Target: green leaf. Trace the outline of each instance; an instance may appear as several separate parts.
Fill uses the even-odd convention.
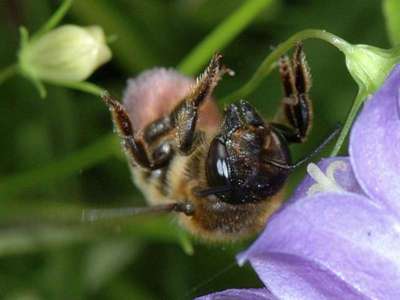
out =
[[[400,1],[398,0],[384,0],[382,4],[383,6],[383,11],[386,21],[386,25],[390,41],[393,46],[398,45],[400,44]]]

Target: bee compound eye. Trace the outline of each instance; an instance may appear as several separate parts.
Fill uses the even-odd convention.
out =
[[[209,187],[200,194],[205,195],[215,194],[221,201],[234,205],[257,201],[258,199],[255,195],[253,185],[254,187],[254,181],[247,182],[248,180],[235,176],[235,170],[226,147],[224,140],[219,137],[217,137],[211,142],[206,162],[206,170],[207,182]],[[243,172],[243,176],[247,177],[249,172]]]
[[[206,164],[206,173],[208,185],[212,187],[217,187],[226,186],[230,185],[230,181],[231,171],[229,163],[229,156],[225,144],[223,140],[219,138],[216,138],[211,142],[208,154]]]

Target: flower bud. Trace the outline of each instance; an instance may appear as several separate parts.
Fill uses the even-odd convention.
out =
[[[106,43],[103,30],[98,26],[82,27],[74,25],[64,25],[31,40],[27,44],[22,47],[19,56],[20,69],[26,75],[35,79],[53,82],[78,82],[86,79],[101,65],[110,60],[111,56],[111,52]]]
[[[375,91],[381,86],[392,69],[400,60],[400,53],[399,49],[383,49],[367,45],[353,45],[347,44],[344,50],[346,58],[346,64],[349,71],[352,76],[359,85],[362,88],[369,93],[373,93]]]

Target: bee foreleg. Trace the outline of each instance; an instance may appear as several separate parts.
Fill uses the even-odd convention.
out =
[[[168,134],[172,131],[173,128],[169,116],[166,116],[161,118],[154,121],[145,127],[143,134],[145,141],[150,144],[151,143],[155,141],[159,138]]]
[[[123,147],[126,154],[130,159],[131,163],[139,165],[144,168],[152,170],[161,168],[166,162],[170,153],[169,149],[160,149],[160,154],[156,157],[151,157],[148,155],[145,143],[141,137],[136,137],[135,133],[132,126],[131,121],[124,107],[115,99],[107,93],[103,93],[102,98],[105,103],[110,109],[115,127],[122,142]]]
[[[191,89],[188,95],[175,107],[170,116],[170,120],[172,124],[172,127],[176,128],[176,132],[175,137],[176,145],[179,151],[185,154],[190,153],[192,149],[197,136],[196,131],[196,125],[198,117],[198,111],[200,106],[209,95],[211,95],[218,82],[225,73],[232,75],[234,72],[224,66],[221,61],[222,57],[220,54],[215,54],[204,72],[197,78],[196,83]]]

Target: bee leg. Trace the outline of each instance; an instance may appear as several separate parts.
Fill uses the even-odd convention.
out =
[[[209,95],[211,95],[218,82],[225,73],[232,75],[233,71],[225,67],[221,62],[222,56],[219,54],[215,54],[206,69],[197,79],[195,84],[191,89],[189,93],[183,100],[179,102],[169,115],[154,121],[145,128],[143,134],[146,143],[151,144],[163,136],[170,135],[175,144],[175,148],[180,152],[184,154],[190,153],[196,140],[198,140],[199,136],[195,129],[198,116],[198,110],[200,106]]]
[[[127,113],[122,105],[108,93],[103,93],[102,99],[111,111],[113,121],[119,136],[121,138],[123,147],[126,154],[131,160],[131,163],[139,165],[144,168],[151,170],[160,169],[168,160],[168,156],[172,153],[168,147],[161,148],[156,156],[150,157],[149,156],[146,149],[145,143],[142,138],[136,137],[131,122]]]
[[[283,105],[285,115],[290,126],[279,125],[277,126],[290,143],[300,143],[304,142],[308,135],[311,128],[313,111],[311,102],[308,95],[309,90],[311,86],[311,77],[305,55],[303,51],[303,47],[301,43],[297,44],[291,61],[287,56],[282,57],[279,62],[279,68],[284,92]]]
[[[143,132],[143,136],[146,142],[149,144],[154,142],[159,138],[166,135],[171,132],[173,128],[169,116],[166,116],[154,121],[147,126],[145,128]]]
[[[88,209],[83,210],[81,218],[82,222],[92,222],[110,219],[121,218],[149,214],[158,214],[175,212],[178,213],[182,213],[188,216],[194,215],[195,209],[193,204],[189,202],[174,202],[170,203],[150,206],[142,207],[129,207],[117,208],[95,209]]]
[[[188,95],[174,108],[169,117],[169,121],[172,127],[176,130],[174,139],[176,144],[177,150],[183,154],[187,154],[191,152],[196,140],[198,140],[199,135],[196,131],[196,124],[198,117],[198,111],[200,106],[209,95],[211,95],[218,82],[221,78],[223,74],[227,73],[232,75],[234,73],[222,64],[222,55],[216,53],[211,60],[208,67],[198,78],[195,84]]]

